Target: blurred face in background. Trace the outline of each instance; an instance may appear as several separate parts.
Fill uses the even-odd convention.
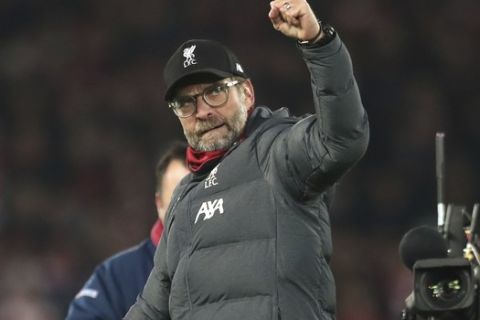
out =
[[[155,199],[157,210],[158,215],[162,222],[164,222],[165,214],[168,207],[174,190],[177,185],[184,176],[189,173],[189,172],[183,161],[177,159],[173,159],[169,164],[166,169],[162,179],[162,183],[161,192],[156,192]]]

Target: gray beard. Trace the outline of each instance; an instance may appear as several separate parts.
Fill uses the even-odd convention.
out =
[[[224,123],[228,130],[226,134],[210,142],[206,142],[202,140],[202,134],[207,131],[217,126],[222,123],[222,120],[218,118],[214,118],[206,120],[198,120],[194,130],[189,132],[184,129],[184,133],[189,145],[195,150],[200,151],[204,151],[225,150],[230,148],[239,138],[242,133],[246,123],[248,115],[247,107],[242,105],[234,114],[231,119],[227,119]]]

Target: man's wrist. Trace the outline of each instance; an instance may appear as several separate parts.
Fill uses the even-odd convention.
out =
[[[313,39],[309,40],[298,41],[298,45],[301,47],[308,47],[313,45],[318,46],[322,46],[327,44],[332,41],[335,37],[336,36],[336,32],[334,28],[330,25],[327,23],[320,21],[318,21],[320,26],[319,31],[317,34]]]

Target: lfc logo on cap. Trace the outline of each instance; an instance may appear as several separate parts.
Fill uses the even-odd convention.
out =
[[[194,51],[196,47],[196,45],[193,45],[189,47],[184,49],[183,52],[183,56],[186,58],[183,64],[185,68],[191,65],[196,64],[197,64],[197,60],[196,62]]]

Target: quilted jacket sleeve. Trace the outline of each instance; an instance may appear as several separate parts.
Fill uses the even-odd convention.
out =
[[[285,190],[299,200],[307,200],[319,194],[335,183],[344,174],[362,157],[366,150],[369,138],[369,130],[367,114],[363,107],[358,87],[353,72],[350,56],[344,44],[337,35],[331,42],[323,46],[313,46],[306,48],[300,48],[311,77],[315,114],[298,121],[295,125],[287,127],[276,137],[274,143],[268,145],[269,162],[267,170],[267,177],[273,184],[283,186]]]

